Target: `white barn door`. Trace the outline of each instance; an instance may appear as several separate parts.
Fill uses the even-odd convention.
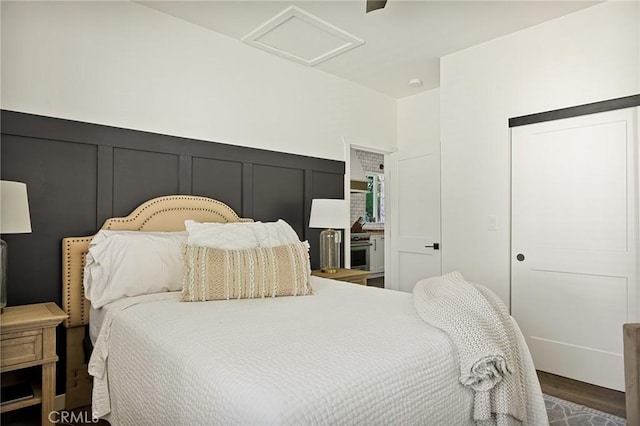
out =
[[[385,262],[385,288],[410,292],[420,279],[441,275],[441,257],[439,248],[433,248],[440,245],[440,152],[435,150],[414,152],[399,152],[390,154],[385,162],[388,175],[385,198],[388,206],[386,220],[390,235],[387,239]]]
[[[637,108],[618,110],[512,128],[512,313],[524,333],[537,369],[605,387],[624,391],[622,324],[639,320],[639,301],[637,267],[638,257],[638,225]]]

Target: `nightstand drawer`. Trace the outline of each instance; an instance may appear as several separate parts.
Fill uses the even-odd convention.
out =
[[[1,367],[5,367],[22,363],[36,361],[42,359],[42,329],[4,334],[2,337],[0,351],[0,363]]]

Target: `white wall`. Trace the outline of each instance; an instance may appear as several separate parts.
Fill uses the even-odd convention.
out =
[[[434,146],[439,147],[440,143],[440,89],[436,88],[416,95],[398,99],[398,116],[397,120],[398,132],[398,150],[405,151],[410,151],[428,146]]]
[[[385,150],[396,149],[396,100],[344,80],[263,52],[230,38],[134,3],[126,2],[2,2],[1,54],[2,72],[1,106],[5,109],[233,144],[334,159],[344,160],[344,147],[342,139]]]
[[[600,4],[564,17],[441,58],[442,216],[443,272],[459,270],[469,279],[488,286],[508,303],[510,295],[510,161],[508,118],[640,93],[639,55],[640,21],[638,2],[618,1]],[[487,218],[490,214],[497,217],[498,231],[487,231]]]

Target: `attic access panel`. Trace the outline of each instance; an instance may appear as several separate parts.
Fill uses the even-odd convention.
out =
[[[243,42],[263,50],[308,66],[314,66],[364,44],[364,41],[338,28],[305,11],[294,6],[291,6],[241,39]]]

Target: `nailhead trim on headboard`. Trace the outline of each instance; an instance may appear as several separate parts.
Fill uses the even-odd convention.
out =
[[[64,323],[66,328],[81,325],[88,324],[88,306],[89,302],[84,298],[84,289],[82,284],[83,278],[85,258],[92,237],[79,237],[75,238],[67,238],[63,239],[63,254],[64,258],[63,273],[63,308],[68,316]],[[76,262],[80,264],[80,268],[75,268]]]
[[[157,211],[149,216],[136,230],[143,230],[146,224],[156,216],[161,214],[165,214],[174,211],[198,211],[207,212],[217,216],[223,220],[221,221],[226,223],[230,222],[225,215],[220,214],[220,213],[210,209],[201,208],[201,209],[173,208],[168,208]],[[128,223],[135,222],[138,216],[132,219],[118,218],[113,218],[108,220],[108,223],[105,223],[105,229],[111,229],[114,223]],[[236,216],[237,220],[235,221],[240,221],[240,218]]]
[[[114,225],[125,225],[140,222],[133,230],[144,230],[148,223],[156,217],[160,215],[165,215],[172,212],[184,211],[199,212],[206,213],[215,216],[217,220],[210,219],[210,221],[222,222],[253,221],[250,219],[245,219],[241,218],[227,205],[217,200],[210,199],[205,197],[180,195],[160,197],[149,201],[136,208],[129,216],[122,218],[112,218],[107,220],[102,229],[113,229]],[[159,207],[159,205],[176,202],[193,204],[198,203],[202,205],[190,207],[180,206]]]

